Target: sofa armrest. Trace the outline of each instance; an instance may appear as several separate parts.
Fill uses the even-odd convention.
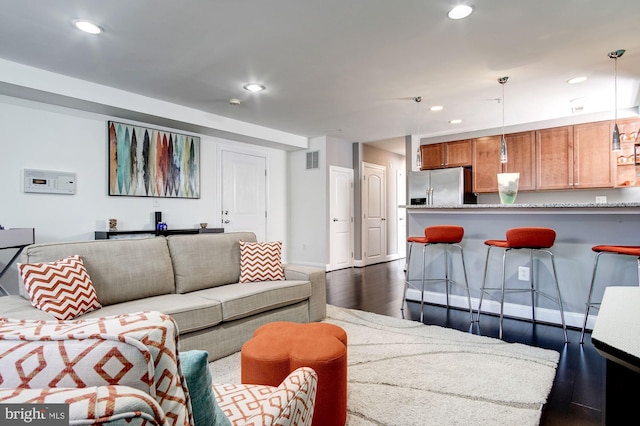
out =
[[[318,377],[315,371],[308,367],[302,367],[289,374],[277,388],[263,385],[246,385],[214,384],[213,388],[218,404],[234,426],[244,425],[263,426],[275,425],[282,426],[306,426],[311,425],[314,411]]]
[[[284,265],[285,280],[301,280],[311,282],[312,293],[309,302],[309,321],[320,321],[326,318],[326,272],[321,269],[307,266],[297,265]]]
[[[28,388],[0,389],[0,403],[7,404],[68,404],[68,425],[105,424],[115,423],[120,424],[124,421],[129,425],[157,425],[168,426],[169,424],[158,402],[148,394],[128,386],[115,385],[78,388]],[[0,420],[7,414],[1,413]],[[55,411],[50,409],[51,414]]]

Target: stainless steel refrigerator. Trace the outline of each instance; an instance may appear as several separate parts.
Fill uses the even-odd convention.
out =
[[[413,171],[408,173],[408,196],[411,205],[449,205],[472,204],[477,203],[477,198],[472,191],[472,174],[470,169],[461,167],[420,171]]]

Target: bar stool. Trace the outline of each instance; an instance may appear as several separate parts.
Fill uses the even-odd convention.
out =
[[[532,320],[535,324],[535,294],[540,294],[559,305],[561,318],[565,341],[568,342],[565,320],[553,253],[547,249],[552,247],[555,241],[556,234],[553,229],[537,227],[522,227],[506,230],[506,240],[487,240],[484,244],[488,246],[478,311],[477,321],[479,321],[484,294],[492,290],[501,290],[500,307],[500,315],[499,338],[502,339],[504,310],[504,297],[506,292],[531,292]],[[531,269],[529,276],[529,282],[530,288],[505,288],[507,257],[508,253],[513,250],[529,250],[529,262]],[[533,252],[547,254],[550,258],[557,295],[556,297],[541,291],[534,286],[533,272]],[[486,287],[489,258],[492,248],[504,248],[503,258],[502,283],[501,287],[490,288]]]
[[[470,319],[473,323],[473,313],[462,246],[459,244],[462,240],[464,233],[464,228],[460,226],[452,225],[427,226],[424,231],[424,237],[410,237],[406,239],[409,244],[409,250],[405,267],[405,279],[403,296],[401,309],[404,313],[404,305],[407,289],[412,284],[409,276],[412,254],[414,245],[419,244],[423,247],[421,283],[421,307],[420,321],[423,322],[424,293],[426,281],[444,281],[446,288],[446,305],[449,309],[449,288],[451,284],[458,284],[450,278],[449,262],[448,260],[450,247],[454,247],[458,249],[460,253],[468,306],[470,314]],[[426,259],[427,248],[432,246],[442,246],[444,249],[444,278],[425,278],[425,270],[427,266]]]
[[[592,302],[592,296],[594,288],[598,264],[601,254],[609,254],[629,256],[634,256],[637,258],[638,276],[638,282],[640,286],[640,246],[623,246],[601,245],[597,245],[591,248],[596,253],[590,288],[586,305],[586,309],[582,329],[581,331],[580,344],[583,344],[584,336],[589,312],[591,308],[599,308],[601,302]]]

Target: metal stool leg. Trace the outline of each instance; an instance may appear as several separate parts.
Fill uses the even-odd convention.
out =
[[[464,257],[462,246],[457,244],[453,244],[453,246],[459,247],[461,259],[463,271],[465,286],[467,296],[468,304],[470,315],[470,321],[473,322],[473,311],[470,296],[470,289],[469,287],[467,275],[465,262]]]
[[[504,250],[503,257],[503,267],[502,278],[501,293],[500,310],[499,333],[499,339],[502,339],[503,333],[503,329],[504,307],[505,285],[506,277],[506,263],[508,251],[512,250],[508,248]]]
[[[424,244],[423,247],[423,252],[422,273],[422,285],[421,296],[420,311],[421,309],[420,316],[420,322],[423,322],[424,312],[424,302],[425,280],[426,258],[426,253],[427,245],[429,244]]]
[[[554,278],[556,286],[557,295],[559,308],[560,308],[560,312],[563,331],[564,335],[565,343],[568,343],[568,339],[565,320],[563,307],[561,295],[559,285],[556,268],[555,263],[555,259],[553,253],[545,250],[550,256],[551,260]]]
[[[449,293],[450,285],[449,272],[448,251],[448,244],[444,244],[444,269],[445,279],[446,301],[446,305],[448,309],[449,307]]]
[[[487,276],[488,264],[490,256],[491,248],[492,250],[493,246],[488,246],[487,253],[485,261],[484,272],[480,295],[480,298],[477,310],[477,321],[479,322],[480,319],[481,307],[485,291],[486,280]]]
[[[404,313],[404,306],[406,298],[406,294],[408,289],[410,277],[410,266],[412,251],[414,243],[410,242],[409,245],[409,249],[405,265],[405,277],[404,288],[401,300],[401,306],[400,310]]]
[[[529,282],[531,293],[531,300],[532,320],[535,324],[535,297],[534,276],[534,272],[533,253],[533,249],[529,249],[529,263],[530,267],[529,276]]]
[[[580,344],[583,344],[584,340],[584,336],[589,313],[591,306],[592,306],[591,301],[592,296],[595,282],[598,263],[600,255],[604,252],[598,252],[596,255],[594,265],[590,287],[587,300],[582,329],[580,339]]]

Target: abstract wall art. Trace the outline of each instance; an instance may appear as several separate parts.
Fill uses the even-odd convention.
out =
[[[200,137],[186,135],[110,121],[108,121],[109,159],[109,195],[118,196],[162,197],[181,198],[200,198]]]

